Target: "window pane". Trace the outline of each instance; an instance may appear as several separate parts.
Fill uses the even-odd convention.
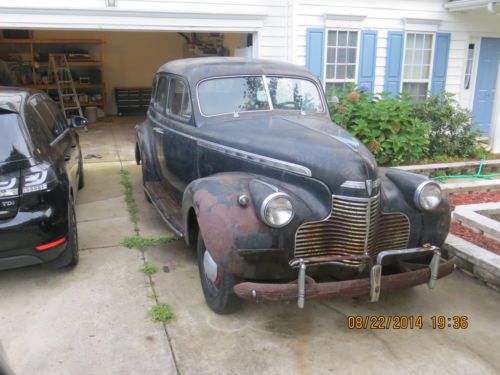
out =
[[[348,55],[347,62],[353,64],[357,63],[356,62],[356,49],[352,48],[349,48],[348,51]]]
[[[326,72],[326,77],[327,79],[331,79],[335,78],[335,65],[327,65]]]
[[[355,65],[348,65],[347,68],[347,78],[350,79],[354,79],[355,77]]]
[[[356,47],[357,45],[357,32],[349,32],[349,40],[348,45],[352,47]]]
[[[415,34],[413,34],[409,33],[408,35],[407,33],[407,40],[406,47],[412,49],[415,47]]]
[[[426,98],[428,84],[426,83],[404,83],[403,86],[403,91],[407,92],[410,96],[411,97],[416,100],[422,100]]]
[[[337,32],[335,31],[329,31],[328,34],[328,46],[336,46],[337,44]]]
[[[168,114],[180,117],[186,120],[190,119],[192,111],[191,110],[191,104],[189,95],[189,91],[183,82],[177,79],[171,79],[171,88],[169,91]]]
[[[347,46],[347,32],[345,31],[339,31],[338,34],[338,46]]]
[[[334,48],[328,47],[327,52],[327,62],[330,63],[335,63],[336,61],[336,49]]]
[[[270,108],[264,86],[262,77],[242,77],[240,78],[232,78],[214,79],[205,81],[200,84],[198,90],[199,99],[202,112],[206,115],[213,115],[227,113],[232,113],[257,110],[269,110]]]
[[[347,61],[347,50],[344,48],[339,48],[338,51],[337,62],[340,63],[346,63]]]
[[[168,90],[168,86],[167,85],[168,81],[166,77],[162,76],[159,80],[155,92],[155,101],[154,108],[160,112],[164,113],[165,109]]]
[[[345,79],[346,77],[346,65],[339,65],[341,64],[337,65],[336,78],[339,79]]]
[[[430,34],[425,34],[425,37],[424,48],[429,49],[433,48],[432,47],[432,35]]]

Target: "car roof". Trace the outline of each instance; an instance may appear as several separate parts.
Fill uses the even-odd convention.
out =
[[[0,86],[0,108],[6,111],[10,111],[21,112],[21,108],[26,99],[31,95],[37,92],[36,90],[25,89],[21,88],[12,87]]]
[[[186,77],[190,81],[196,83],[203,79],[220,76],[251,75],[289,75],[306,77],[317,81],[317,77],[305,68],[298,65],[276,61],[237,57],[203,57],[201,58],[189,58],[170,61],[159,68],[158,72],[165,72],[175,74]]]

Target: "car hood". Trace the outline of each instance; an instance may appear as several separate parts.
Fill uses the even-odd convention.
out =
[[[366,147],[344,129],[334,124],[326,117],[307,115],[286,116],[280,115],[267,115],[248,118],[241,118],[226,119],[208,124],[199,129],[203,139],[226,146],[252,153],[304,166],[311,170],[313,178],[320,180],[327,184],[334,194],[346,193],[345,189],[340,186],[347,181],[355,181],[364,183],[368,180],[375,181],[378,174],[377,165],[373,156]],[[356,192],[362,196],[367,193]]]

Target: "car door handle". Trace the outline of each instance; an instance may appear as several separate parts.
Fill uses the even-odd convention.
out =
[[[164,130],[158,127],[154,127],[153,130],[158,133],[160,134],[164,134],[165,133]]]

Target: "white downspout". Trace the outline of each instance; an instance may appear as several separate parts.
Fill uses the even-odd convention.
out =
[[[497,78],[495,90],[495,95],[493,103],[493,111],[491,124],[490,135],[490,144],[492,153],[500,153],[500,62],[498,65]]]

